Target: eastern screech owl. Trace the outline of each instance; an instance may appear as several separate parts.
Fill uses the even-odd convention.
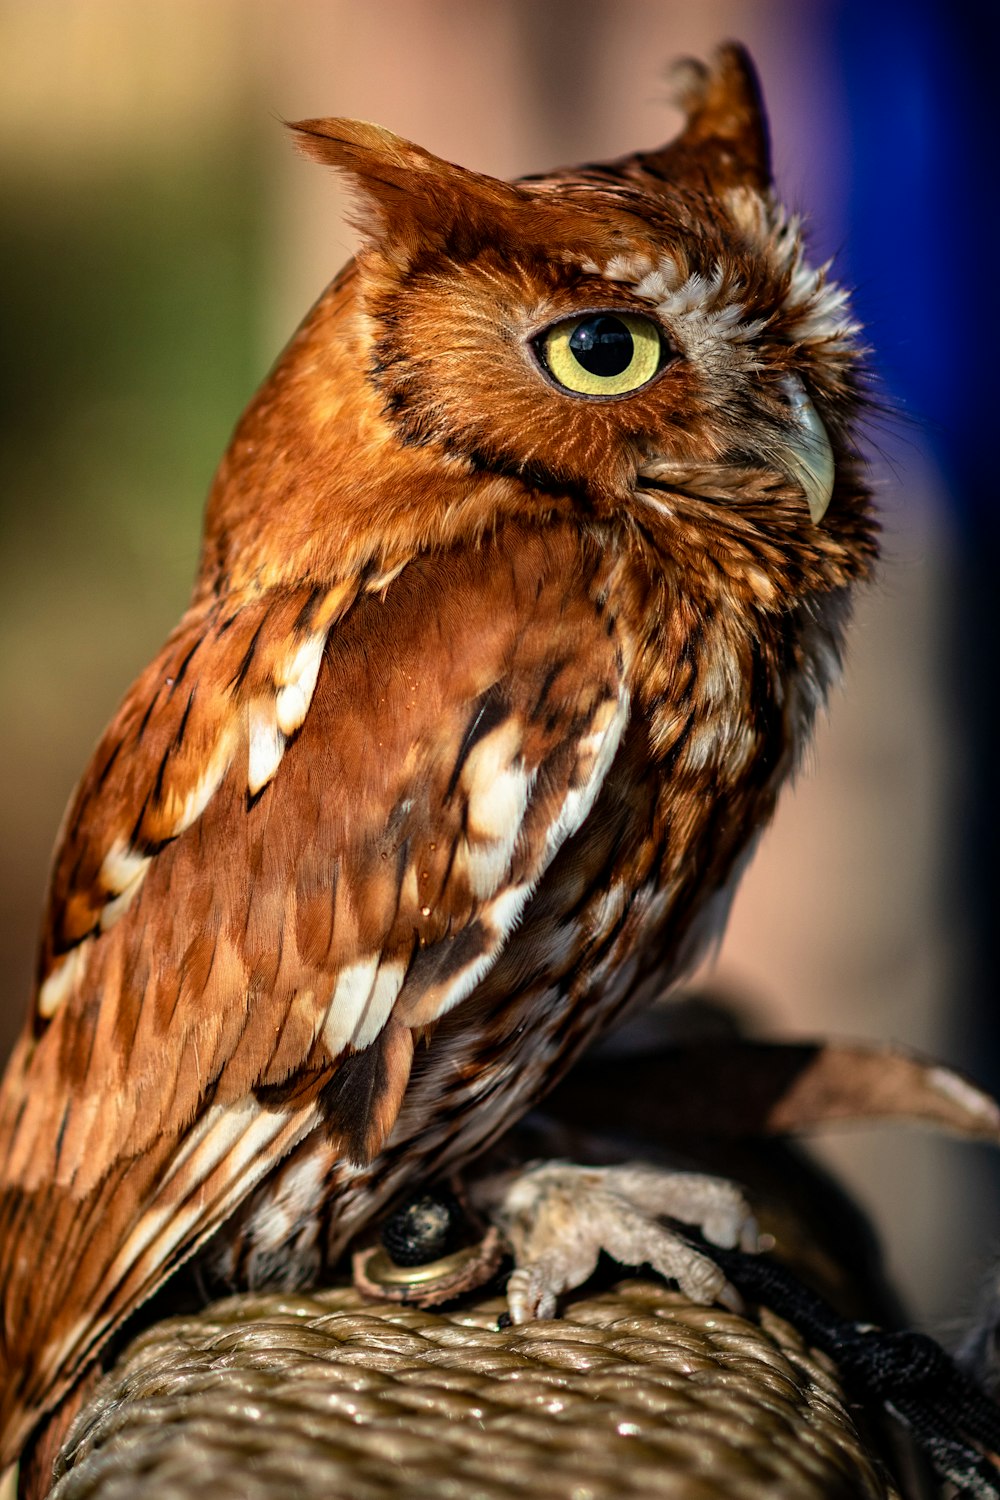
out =
[[[294,126],[305,153],[349,175],[364,246],[312,311],[238,426],[211,493],[194,599],[166,646],[128,693],[74,795],[55,857],[33,1006],[0,1095],[0,1463],[10,1459],[127,1315],[201,1246],[249,1282],[316,1275],[395,1194],[472,1157],[522,1114],[625,1008],[663,993],[719,927],[736,874],[798,756],[838,664],[849,597],[875,556],[873,520],[852,437],[864,376],[844,292],[804,260],[799,227],[772,195],[765,123],[749,59],[729,46],[710,70],[687,64],[680,91],[688,123],[666,148],[508,184],[455,167],[371,124],[320,119]]]

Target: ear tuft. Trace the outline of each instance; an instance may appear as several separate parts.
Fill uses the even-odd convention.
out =
[[[688,118],[682,133],[659,152],[643,153],[637,160],[653,165],[659,174],[679,180],[697,173],[708,177],[716,189],[744,184],[763,191],[772,184],[769,135],[758,75],[747,50],[738,43],[726,43],[716,51],[710,67],[695,59],[680,60],[671,70],[672,97]]]
[[[360,206],[353,220],[370,246],[398,263],[405,263],[432,244],[473,245],[478,238],[491,239],[504,212],[519,205],[522,195],[511,185],[458,167],[377,125],[350,119],[308,119],[290,125],[298,148],[304,155],[346,173],[357,193]]]
[[[364,176],[385,171],[402,175],[432,169],[434,165],[448,166],[429,153],[381,126],[369,122],[344,118],[329,118],[288,122],[288,128],[296,134],[296,146],[305,155],[319,162]]]

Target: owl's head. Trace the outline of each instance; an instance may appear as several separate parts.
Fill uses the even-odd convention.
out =
[[[772,190],[767,129],[753,66],[741,47],[722,47],[710,68],[687,62],[677,72],[677,96],[688,118],[681,135],[661,149],[509,183],[454,166],[374,125],[348,120],[309,120],[293,126],[302,151],[349,176],[363,243],[351,284],[355,371],[339,365],[318,408],[330,422],[345,382],[358,374],[374,397],[387,434],[376,463],[384,471],[390,446],[433,457],[442,476],[441,506],[453,506],[445,476],[512,481],[500,505],[572,504],[599,518],[619,517],[638,528],[652,527],[669,548],[671,530],[704,523],[829,549],[840,525],[860,537],[867,503],[855,469],[851,431],[863,380],[856,334],[844,291],[805,260],[798,220],[784,212]],[[326,354],[316,352],[333,327],[315,335],[307,359],[314,383]],[[334,455],[337,493],[345,493],[340,459]]]

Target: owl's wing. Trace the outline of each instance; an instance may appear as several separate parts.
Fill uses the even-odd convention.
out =
[[[22,1404],[37,1403],[212,1230],[306,1132],[323,1125],[352,1160],[369,1160],[392,1127],[407,1083],[414,1037],[469,993],[494,962],[550,860],[586,817],[613,757],[627,716],[620,646],[596,579],[597,562],[567,525],[540,533],[503,531],[478,547],[413,561],[387,586],[267,595],[236,609],[225,602],[188,617],[119,710],[70,809],[54,871],[35,1022],[21,1042],[0,1099],[0,1273],[7,1386]]]

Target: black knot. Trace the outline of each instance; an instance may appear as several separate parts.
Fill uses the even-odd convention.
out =
[[[442,1189],[414,1197],[402,1205],[389,1216],[382,1227],[381,1242],[391,1260],[398,1266],[419,1266],[435,1261],[449,1254],[463,1243],[464,1216],[457,1198],[447,1190]]]

